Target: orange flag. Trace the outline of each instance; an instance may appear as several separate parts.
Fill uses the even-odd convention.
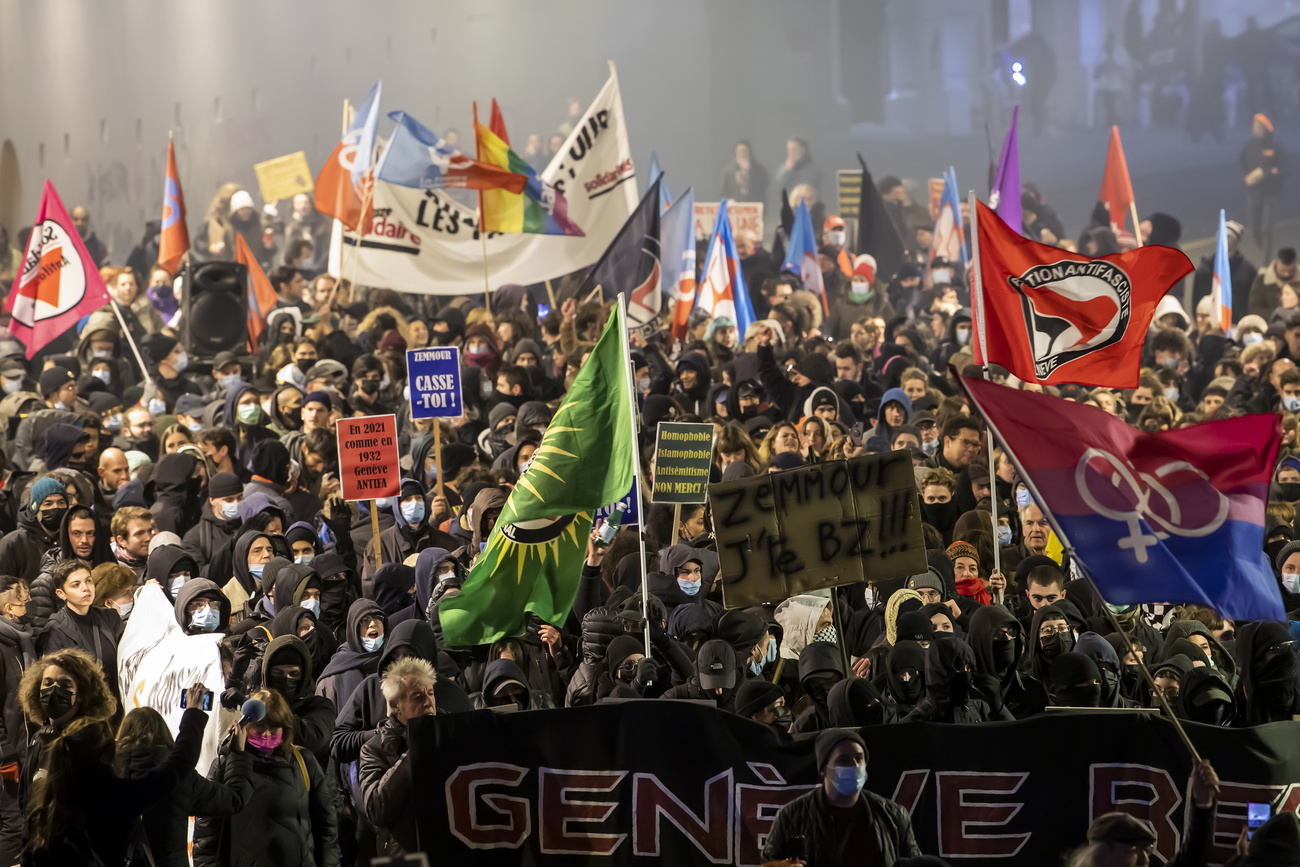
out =
[[[278,296],[255,257],[240,234],[236,233],[236,262],[247,266],[248,276],[246,292],[248,313],[247,318],[247,325],[249,337],[248,346],[250,352],[257,352],[259,340],[266,328],[266,319],[278,300]]]
[[[184,254],[190,249],[190,241],[188,233],[185,204],[178,171],[174,149],[174,143],[169,137],[166,174],[164,185],[164,198],[158,260],[158,265],[174,275]]]
[[[494,97],[492,103],[490,120],[488,126],[491,131],[506,144],[509,145],[509,140],[503,117],[498,104]]]

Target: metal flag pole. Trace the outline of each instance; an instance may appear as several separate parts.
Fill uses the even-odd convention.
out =
[[[1061,542],[1064,551],[1085,575],[1102,602],[1111,624],[1124,639],[1127,652],[1131,652],[1133,640],[1107,605],[1097,585],[1079,559],[1074,556],[1074,549],[1053,513],[1046,506],[1045,501],[1006,439],[1002,438],[1005,452],[1016,468],[1038,506]],[[1139,662],[1138,667],[1143,677],[1159,701],[1163,711],[1176,730],[1195,763],[1200,763],[1201,757],[1163,693],[1156,688],[1153,677],[1144,662]],[[980,407],[981,412],[992,431],[996,433],[996,427],[985,411]],[[979,400],[963,386],[963,390],[969,399],[978,406]],[[1036,640],[1036,636],[1030,636],[1031,640]]]
[[[640,497],[643,491],[638,440],[638,430],[637,403],[635,389],[635,373],[631,368],[631,355],[626,326],[627,322],[626,295],[621,293],[617,296],[622,363],[625,383],[629,399],[629,435],[631,440],[634,483],[633,496]],[[645,652],[647,658],[652,656],[650,629],[648,617],[648,585],[645,538],[642,525],[637,530],[640,552],[639,563],[641,587],[641,599]],[[641,504],[637,502],[638,514],[642,513]]]
[[[973,275],[975,284],[971,290],[972,304],[976,319],[976,336],[979,342],[985,379],[991,381],[987,352],[986,327],[986,301],[982,276],[978,227],[978,201],[972,189],[968,194],[968,198],[971,226]],[[998,537],[998,504],[996,467],[992,427],[986,416],[991,494],[990,498],[994,557],[994,572],[1001,573],[1000,543]]]
[[[113,311],[128,343],[139,366],[142,374],[147,384],[154,385],[153,380],[143,359],[139,349],[129,329],[116,300],[110,295],[109,304]]]

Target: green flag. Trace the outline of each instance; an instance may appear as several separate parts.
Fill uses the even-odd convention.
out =
[[[631,411],[621,313],[616,307],[587,362],[583,365],[547,430],[529,467],[511,493],[482,552],[470,572],[459,595],[445,598],[438,609],[445,642],[456,647],[483,644],[524,633],[526,612],[532,611],[547,623],[563,624],[576,597],[595,510],[625,496],[632,485],[634,453],[630,417]]]

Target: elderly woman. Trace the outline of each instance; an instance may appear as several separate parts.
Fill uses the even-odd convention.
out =
[[[363,812],[373,825],[391,835],[390,855],[395,848],[405,852],[418,851],[413,811],[410,807],[413,774],[407,754],[408,741],[407,724],[412,719],[436,714],[434,687],[437,678],[432,665],[424,659],[409,656],[391,664],[381,677],[380,687],[390,712],[371,739],[362,747],[359,770]]]

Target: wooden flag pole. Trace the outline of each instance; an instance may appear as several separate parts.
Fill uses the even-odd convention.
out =
[[[436,494],[439,498],[444,496],[443,482],[442,475],[440,433],[440,420],[435,417],[433,426],[434,450],[436,474]]]
[[[139,366],[146,383],[152,385],[153,381],[145,362],[116,301],[110,294],[110,305]]]
[[[383,564],[380,540],[380,530],[378,512],[375,499],[369,499],[371,520],[374,557],[375,557],[376,568],[381,568]]]
[[[974,339],[979,341],[985,379],[991,381],[987,352],[986,329],[986,301],[983,289],[978,228],[978,204],[975,194],[972,189],[968,194],[968,198],[971,226],[972,252],[972,265],[975,285],[971,289],[972,306],[976,317]],[[1001,556],[998,535],[998,504],[996,466],[991,426],[987,432],[991,497],[990,495],[994,560],[993,569],[995,573],[1001,573]]]
[[[482,252],[484,275],[484,293],[485,307],[488,313],[491,313],[489,270],[488,254],[486,240],[486,234],[480,226],[479,231],[480,237],[482,244]],[[479,222],[482,223],[482,195],[480,192],[480,207]]]
[[[1138,247],[1144,246],[1144,241],[1141,232],[1139,219],[1135,201],[1130,201],[1130,212],[1134,227],[1134,234]]]
[[[634,480],[634,496],[641,497],[644,490],[641,475],[641,463],[638,439],[638,406],[635,389],[635,373],[631,367],[631,358],[627,330],[626,295],[620,294],[617,299],[620,322],[621,359],[624,370],[624,384],[627,389],[630,405],[628,434],[630,438]],[[637,531],[640,552],[639,561],[642,615],[644,636],[644,652],[647,659],[652,656],[651,634],[648,618],[648,583],[644,526],[638,526]],[[644,515],[643,501],[638,503],[638,514]]]

